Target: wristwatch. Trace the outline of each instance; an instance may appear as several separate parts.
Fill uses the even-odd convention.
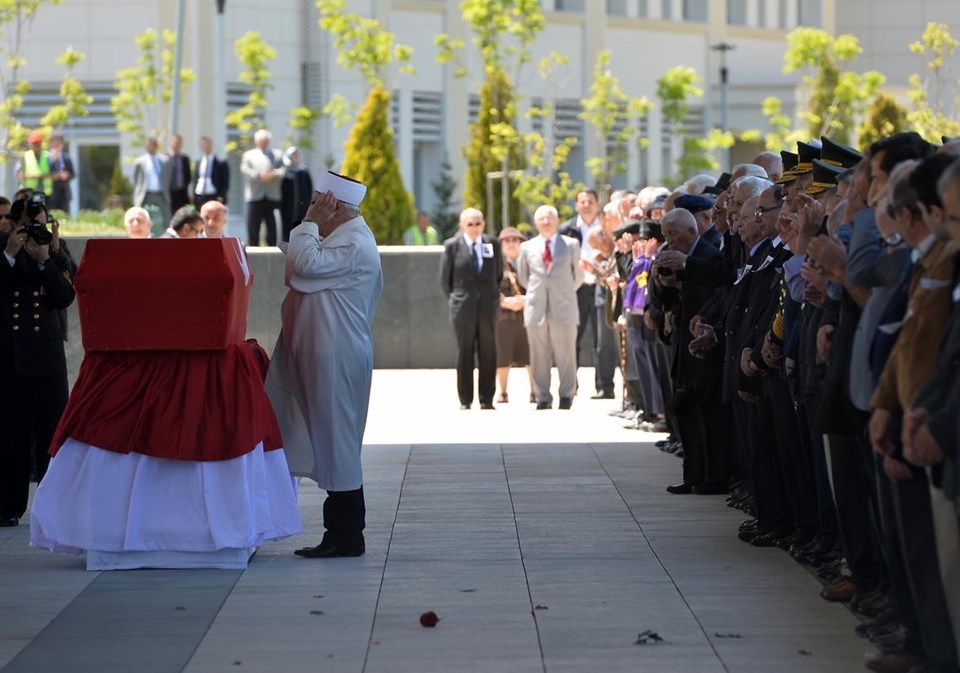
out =
[[[885,244],[889,247],[895,247],[899,245],[903,242],[903,236],[898,232],[894,232],[887,236],[883,239]]]

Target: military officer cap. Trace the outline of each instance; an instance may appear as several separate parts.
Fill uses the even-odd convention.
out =
[[[687,210],[692,213],[708,210],[714,207],[714,200],[708,197],[700,195],[695,195],[685,194],[678,197],[674,202],[676,207]]]
[[[837,166],[816,158],[813,162],[813,184],[805,191],[809,195],[815,195],[837,186],[837,177],[848,170],[842,166]]]
[[[835,141],[828,137],[824,136],[821,138],[822,146],[820,160],[827,164],[844,168],[850,168],[854,166],[863,159],[863,154],[853,148]]]
[[[795,153],[787,151],[781,151],[780,154],[783,166],[783,171],[785,172],[794,170],[799,161],[799,156]]]
[[[820,142],[814,139],[809,142],[798,141],[797,144],[798,163],[794,170],[799,174],[807,173],[813,170],[813,160],[821,158],[821,146]]]

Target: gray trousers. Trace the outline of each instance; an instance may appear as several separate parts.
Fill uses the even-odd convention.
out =
[[[530,358],[534,382],[534,391],[537,402],[551,404],[553,399],[550,391],[551,385],[551,368],[555,364],[558,370],[560,380],[559,397],[571,399],[575,396],[577,388],[577,324],[559,324],[546,319],[541,325],[527,327],[527,334],[530,350]]]

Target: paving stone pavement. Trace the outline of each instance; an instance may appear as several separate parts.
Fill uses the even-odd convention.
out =
[[[492,411],[458,411],[453,371],[376,371],[364,457],[367,504],[367,554],[360,559],[305,560],[290,553],[321,535],[321,492],[308,481],[299,486],[306,535],[264,545],[244,572],[215,570],[86,572],[81,558],[28,549],[28,526],[0,531],[0,669],[5,673],[68,671],[186,673],[323,671],[328,672],[533,672],[752,673],[843,673],[860,670],[870,646],[853,635],[854,619],[843,607],[822,602],[817,581],[782,551],[752,548],[735,540],[739,513],[724,507],[721,496],[671,496],[662,489],[679,478],[679,460],[652,447],[658,436],[622,429],[622,421],[608,416],[614,402],[588,400],[594,372],[581,369],[581,393],[571,411],[536,411],[527,403],[526,376],[513,372],[512,402]],[[433,630],[419,626],[420,613],[433,609],[442,620]],[[654,630],[664,641],[636,646],[638,632]]]

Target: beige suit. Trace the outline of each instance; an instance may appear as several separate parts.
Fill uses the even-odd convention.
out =
[[[583,282],[583,272],[580,266],[580,245],[575,239],[557,235],[552,246],[552,261],[548,270],[544,260],[545,240],[541,235],[522,244],[517,264],[517,281],[527,289],[524,321],[528,337],[536,400],[540,403],[552,404],[551,385],[551,367],[556,364],[560,379],[559,398],[573,399],[577,386],[576,340],[579,317],[577,290]]]

